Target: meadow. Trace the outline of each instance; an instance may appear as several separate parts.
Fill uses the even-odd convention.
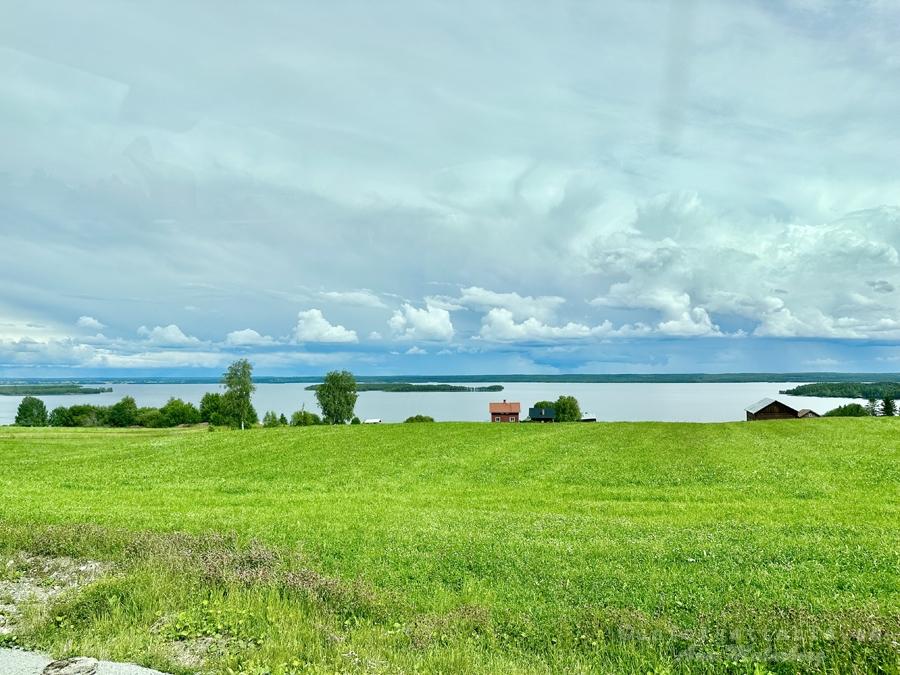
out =
[[[254,429],[247,431],[0,428],[0,563],[0,576],[13,574],[18,553],[106,562],[111,572],[46,607],[35,606],[3,644],[137,662],[174,673],[307,673],[900,673],[900,419],[845,418],[726,424],[612,423],[554,425],[455,423]]]

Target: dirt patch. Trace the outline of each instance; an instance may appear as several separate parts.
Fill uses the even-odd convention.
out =
[[[48,557],[21,552],[13,555],[0,556],[0,635],[12,633],[27,605],[48,605],[65,592],[88,584],[98,579],[109,571],[111,565],[94,561],[81,561],[66,557]]]

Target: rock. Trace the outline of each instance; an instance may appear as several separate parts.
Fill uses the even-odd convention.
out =
[[[99,664],[98,660],[88,657],[76,657],[52,662],[43,669],[41,675],[95,675]]]

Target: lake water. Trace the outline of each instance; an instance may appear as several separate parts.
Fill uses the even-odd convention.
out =
[[[488,403],[504,400],[521,402],[525,417],[528,407],[538,400],[554,400],[561,395],[572,395],[578,398],[582,411],[594,414],[599,421],[655,421],[722,422],[746,419],[744,409],[762,398],[777,398],[779,390],[793,388],[799,383],[697,383],[675,384],[506,383],[497,382],[506,388],[501,392],[438,392],[408,393],[362,392],[357,402],[356,413],[361,419],[379,418],[384,422],[401,422],[412,414],[430,415],[438,421],[489,421]],[[40,396],[50,410],[60,405],[68,406],[84,403],[108,406],[126,396],[132,396],[140,407],[149,406],[160,407],[172,396],[197,404],[205,392],[222,390],[215,384],[123,384],[113,385],[113,392],[94,395]],[[305,391],[306,383],[290,384],[259,384],[252,400],[261,418],[265,411],[272,410],[287,417],[304,405],[307,410],[319,413],[313,391]],[[809,408],[821,413],[854,400],[780,396],[784,402],[798,409]],[[21,397],[0,396],[0,424],[12,424]]]

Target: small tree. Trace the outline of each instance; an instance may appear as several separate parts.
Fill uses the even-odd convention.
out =
[[[279,422],[282,426],[286,426],[288,425],[288,421],[285,415],[282,413],[279,417]]]
[[[858,403],[851,403],[830,410],[823,415],[826,417],[861,417],[870,416],[868,408]]]
[[[281,426],[281,423],[277,415],[274,411],[269,411],[265,413],[262,422],[263,426],[272,428]]]
[[[70,427],[74,425],[72,416],[69,409],[63,406],[58,406],[51,411],[48,420],[49,425],[55,427]]]
[[[895,401],[891,397],[886,396],[882,399],[881,408],[881,416],[897,416],[897,411]]]
[[[576,398],[572,396],[560,396],[552,406],[555,410],[556,414],[556,422],[576,422],[581,420],[582,415],[579,404]]]
[[[354,415],[355,404],[358,397],[356,380],[349,371],[331,371],[325,377],[322,384],[316,389],[315,395],[324,418],[327,424],[344,424],[351,420]]]
[[[305,405],[298,411],[296,411],[291,415],[290,426],[309,426],[322,424],[321,418],[316,414],[305,410]]]
[[[252,415],[251,395],[257,389],[252,381],[252,366],[247,359],[240,359],[235,361],[230,365],[221,382],[225,387],[226,391],[223,397],[225,405],[230,417],[236,422],[235,426],[239,425],[241,429],[245,429],[245,423],[256,422],[256,415],[254,410]]]
[[[107,414],[107,423],[113,427],[129,427],[137,424],[138,416],[138,409],[134,398],[126,396],[117,403],[111,406]]]
[[[40,399],[30,396],[25,396],[20,403],[18,407],[14,425],[28,427],[38,427],[47,426],[48,420],[48,413],[45,404]]]
[[[878,416],[878,404],[876,398],[869,398],[867,403],[865,407],[868,412],[870,416]]]
[[[201,420],[201,414],[191,402],[186,403],[179,398],[171,397],[165,405],[159,410],[160,414],[160,422],[162,427],[172,427],[184,424],[198,424]]]

